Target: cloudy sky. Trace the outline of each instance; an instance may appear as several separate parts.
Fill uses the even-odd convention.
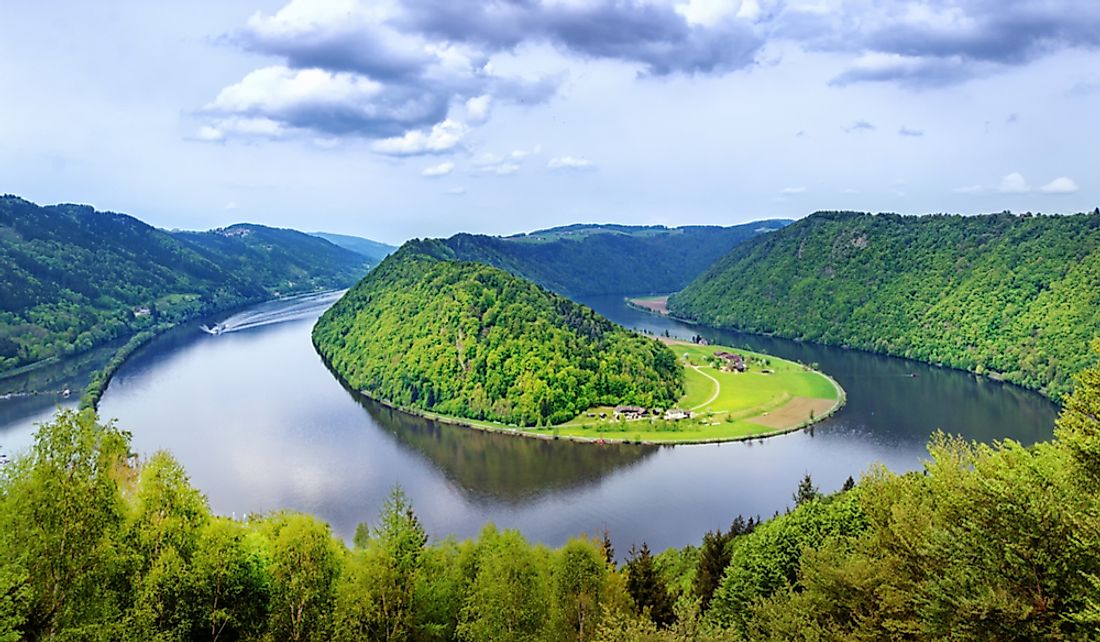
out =
[[[97,2],[2,0],[0,49],[0,190],[43,203],[80,202],[133,214],[162,227],[203,228],[243,221],[351,233],[391,242],[463,231],[506,233],[574,222],[729,224],[767,217],[800,217],[820,208],[911,213],[1013,211],[1074,212],[1100,206],[1100,3],[1095,0],[489,0],[105,0]]]

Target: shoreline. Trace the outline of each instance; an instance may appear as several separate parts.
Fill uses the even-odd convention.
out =
[[[1052,396],[1042,389],[1027,386],[1005,379],[997,373],[984,373],[980,374],[975,371],[940,363],[936,363],[890,353],[862,348],[843,344],[796,338],[777,333],[754,332],[733,326],[712,326],[700,321],[676,316],[670,313],[661,313],[643,305],[635,303],[634,299],[655,297],[626,297],[625,302],[627,307],[651,315],[670,319],[687,325],[711,328],[717,330],[769,338],[775,338],[800,343],[804,343],[896,359],[941,369],[969,374],[981,380],[1014,387],[1038,395],[1061,408],[1061,398]]]
[[[620,445],[667,446],[716,444],[747,441],[770,438],[808,429],[835,414],[846,404],[846,391],[833,378],[821,371],[810,369],[809,371],[824,377],[835,389],[837,397],[832,406],[813,418],[792,426],[744,435],[698,439],[672,439],[664,440],[605,437],[588,437],[576,435],[554,434],[555,426],[544,427],[543,432],[481,420],[445,415],[429,411],[405,407],[377,397],[365,390],[354,388],[334,369],[314,343],[315,350],[326,367],[345,389],[383,407],[414,417],[424,418],[438,423],[476,430],[482,432],[545,440],[570,441],[586,444],[602,445],[611,444]]]
[[[231,306],[221,309],[204,312],[179,322],[166,322],[134,334],[115,352],[104,366],[93,373],[88,383],[81,392],[79,408],[83,410],[89,408],[98,412],[98,405],[115,374],[133,354],[152,341],[168,332],[195,323],[201,323],[205,318],[214,316],[231,315],[255,306],[278,301],[291,301],[305,297],[341,291],[344,288],[328,288],[326,289],[300,292],[282,296],[256,300]]]

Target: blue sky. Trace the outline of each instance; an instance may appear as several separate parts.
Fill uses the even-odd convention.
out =
[[[1093,0],[942,0],[886,2],[859,0],[506,0],[467,3],[450,0],[111,1],[5,0],[0,7],[0,79],[6,89],[0,113],[0,189],[44,203],[79,202],[133,214],[162,227],[203,228],[243,221],[356,234],[391,242],[458,232],[508,233],[574,222],[729,224],[767,217],[800,217],[820,208],[912,213],[1014,211],[1075,212],[1100,205],[1100,177],[1094,155],[1100,135],[1100,3]]]

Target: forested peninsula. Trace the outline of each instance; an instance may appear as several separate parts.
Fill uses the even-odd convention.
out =
[[[635,226],[600,224],[577,224],[504,237],[462,234],[439,240],[460,260],[482,262],[524,277],[560,294],[573,297],[606,294],[668,293],[680,290],[716,260],[741,243],[781,228],[791,222],[786,220],[765,220],[728,227],[712,226],[687,226],[671,228],[663,226]]]
[[[1056,399],[1070,389],[1072,375],[1097,359],[1086,349],[1091,338],[1100,335],[1100,212],[1067,216],[1015,215],[1007,213],[981,216],[908,216],[846,212],[818,212],[783,229],[739,245],[669,300],[670,313],[711,325],[857,348],[968,370],[1036,389]]]
[[[107,341],[131,337],[205,314],[285,294],[350,286],[370,268],[367,258],[317,237],[292,230],[242,224],[205,232],[162,231],[126,214],[96,211],[85,205],[40,206],[9,194],[0,198],[0,344],[0,374],[46,359],[82,352]]]
[[[683,373],[673,353],[658,341],[629,332],[590,310],[509,272],[480,263],[453,260],[455,254],[441,240],[411,241],[380,264],[324,314],[313,329],[314,344],[335,373],[354,389],[403,408],[425,410],[449,416],[527,426],[565,422],[591,406],[623,404],[668,407],[682,394]]]

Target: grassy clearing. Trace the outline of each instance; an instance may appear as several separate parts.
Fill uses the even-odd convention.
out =
[[[613,419],[613,408],[594,408],[564,424],[541,429],[527,429],[523,431],[547,437],[675,443],[733,440],[782,433],[808,425],[834,412],[843,402],[843,391],[828,377],[805,366],[768,355],[722,346],[702,346],[676,341],[667,341],[685,366],[685,391],[677,407],[694,412],[691,419],[675,421],[654,417],[626,421]],[[742,373],[725,371],[717,367],[713,356],[716,351],[732,352],[744,356],[748,371]]]

